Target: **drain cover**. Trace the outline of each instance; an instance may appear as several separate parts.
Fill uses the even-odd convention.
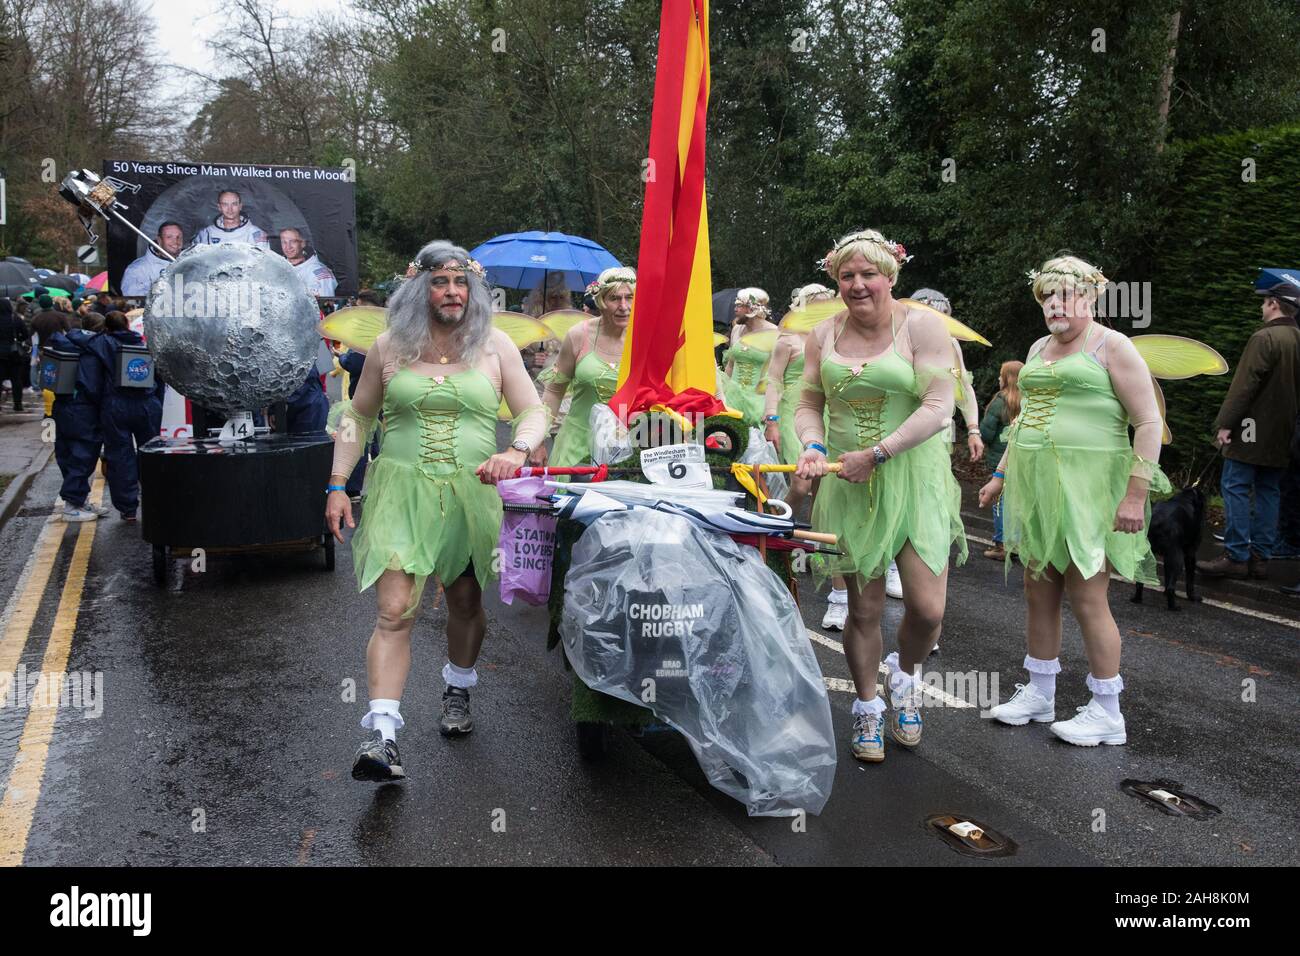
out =
[[[928,817],[925,822],[926,829],[936,834],[957,852],[974,857],[999,857],[1013,855],[1018,847],[1014,841],[972,817],[948,813]]]
[[[1122,791],[1156,807],[1167,815],[1190,818],[1203,821],[1222,813],[1221,809],[1185,791],[1180,782],[1169,780],[1155,780],[1147,782],[1127,779],[1119,784]]]
[[[54,507],[52,506],[34,507],[24,507],[19,509],[15,514],[16,517],[47,517],[54,513]]]

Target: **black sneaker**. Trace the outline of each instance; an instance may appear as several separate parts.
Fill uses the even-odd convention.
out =
[[[448,687],[442,696],[442,711],[440,721],[440,733],[446,737],[465,735],[472,731],[473,723],[469,708],[469,693],[467,689],[455,687]]]
[[[405,775],[398,749],[395,741],[385,740],[380,731],[375,731],[374,736],[362,744],[357,752],[352,769],[352,777],[357,780],[381,782],[403,779]]]

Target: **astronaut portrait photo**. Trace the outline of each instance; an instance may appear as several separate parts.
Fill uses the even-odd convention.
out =
[[[269,239],[267,233],[248,219],[243,213],[243,200],[240,193],[232,189],[225,189],[218,194],[216,204],[219,211],[212,223],[202,228],[195,237],[195,243],[200,245],[236,242],[269,247]]]
[[[125,296],[145,296],[154,282],[158,279],[169,260],[159,257],[152,247],[147,247],[145,253],[128,265],[124,272],[120,285],[121,294]],[[159,226],[156,236],[157,243],[171,256],[178,256],[185,246],[183,226],[173,221],[166,221]]]

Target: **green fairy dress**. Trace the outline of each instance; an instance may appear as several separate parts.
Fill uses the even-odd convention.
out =
[[[805,365],[805,355],[801,348],[790,360],[782,375],[782,393],[777,406],[777,413],[779,417],[780,455],[783,464],[796,464],[802,449],[797,437],[794,420],[802,389],[802,378]]]
[[[823,478],[813,508],[813,528],[837,534],[842,557],[828,557],[819,569],[824,573],[855,574],[865,581],[882,576],[907,541],[936,576],[948,565],[952,543],[958,544],[958,564],[966,560],[967,548],[960,512],[960,489],[952,473],[947,444],[942,431],[876,467],[867,483],[852,483],[829,475]],[[826,398],[828,459],[835,462],[844,453],[868,449],[894,431],[920,406],[923,391],[913,365],[898,353],[896,340],[889,350],[872,360],[848,359],[832,351],[820,362],[821,386]]]
[[[1145,532],[1129,533],[1114,531],[1115,513],[1125,495],[1136,458],[1130,444],[1128,414],[1114,392],[1109,373],[1089,351],[1086,341],[1083,350],[1055,360],[1043,360],[1040,351],[1028,359],[1019,376],[1022,399],[1021,413],[1009,431],[1003,511],[1004,543],[1009,558],[1014,552],[1031,572],[1039,573],[1049,565],[1063,574],[1072,563],[1086,579],[1102,571],[1106,561],[1125,579],[1156,584],[1156,564]],[[1148,478],[1150,492],[1170,491],[1169,482],[1156,464],[1141,462],[1141,473]],[[1149,501],[1145,513],[1149,525]]]
[[[760,426],[765,408],[763,393],[766,381],[766,366],[771,353],[739,342],[723,353],[723,365],[734,362],[731,377],[724,381],[724,399],[727,406],[741,412],[744,423],[753,426]]]
[[[618,367],[603,360],[593,351],[588,352],[575,366],[573,379],[567,384],[570,397],[569,409],[555,437],[548,463],[557,467],[569,467],[591,463],[590,431],[590,413],[594,405],[608,402],[616,390],[618,379]],[[562,383],[562,379],[557,373],[553,381]]]
[[[408,614],[417,606],[427,576],[435,575],[447,585],[471,566],[480,586],[486,586],[493,572],[493,553],[498,544],[502,513],[501,500],[495,486],[481,483],[474,470],[496,452],[496,422],[500,398],[491,381],[475,367],[445,376],[428,377],[403,367],[390,379],[384,393],[383,452],[369,467],[362,517],[351,544],[359,590],[370,588],[386,569],[401,570],[414,575],[417,582]]]

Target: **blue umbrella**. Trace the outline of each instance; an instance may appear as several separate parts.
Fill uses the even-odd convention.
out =
[[[1300,269],[1274,268],[1262,268],[1255,282],[1255,292],[1260,295],[1270,295],[1294,303],[1300,302]]]
[[[485,242],[471,251],[471,256],[483,265],[492,284],[508,288],[531,289],[543,284],[551,273],[563,273],[568,289],[580,291],[605,269],[620,266],[620,262],[598,244],[588,239],[555,232],[530,231],[499,236]]]

